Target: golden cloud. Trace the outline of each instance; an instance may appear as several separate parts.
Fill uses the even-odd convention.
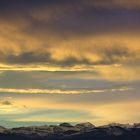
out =
[[[121,91],[119,92],[124,91],[132,90],[132,88],[126,87],[120,87],[122,88],[114,89],[116,88],[112,89],[81,89],[73,90],[57,89],[14,89],[10,88],[12,89],[8,88],[9,89],[5,88],[0,88],[0,92],[13,93],[20,93],[35,94],[81,94],[96,93],[110,92]]]
[[[88,37],[84,37],[73,39],[68,40],[58,39],[49,40],[48,47],[43,47],[43,42],[45,45],[45,40],[43,39],[40,40],[33,36],[32,39],[27,37],[22,36],[23,40],[27,41],[25,46],[29,46],[22,49],[23,48],[21,41],[15,39],[14,45],[11,44],[9,38],[5,38],[1,43],[0,51],[2,52],[0,59],[1,63],[0,68],[1,71],[7,70],[28,71],[95,71],[102,75],[106,78],[111,77],[114,79],[118,77],[125,79],[128,79],[128,74],[130,79],[139,79],[139,73],[138,73],[140,65],[139,63],[140,57],[139,53],[140,51],[139,36],[132,37],[128,35],[106,35],[104,36],[98,36],[94,37],[92,36]]]
[[[113,5],[125,7],[134,7],[139,5],[139,1],[135,0],[134,1],[126,0],[122,1],[112,0],[114,1],[107,0],[105,3],[103,0],[99,1],[82,1],[80,5],[78,1],[54,3],[48,3],[51,8],[46,8],[48,5],[40,3],[40,5],[34,5],[23,7],[17,2],[17,5],[22,8],[19,13],[11,7],[11,9],[2,10],[3,15],[0,14],[1,23],[0,24],[0,69],[2,71],[12,70],[17,71],[65,71],[94,71],[104,78],[116,80],[115,79],[131,80],[140,79],[139,73],[138,73],[140,65],[139,61],[140,59],[140,47],[139,38],[140,36],[138,28],[137,14],[130,10],[127,11],[128,18],[124,20],[127,16],[121,16],[118,13],[116,18],[112,18],[115,16],[102,15],[101,17],[107,16],[108,21],[103,19],[104,23],[101,23],[98,13],[92,6],[92,4],[98,7],[107,5],[113,8]],[[91,10],[95,10],[94,13],[87,10],[91,5]],[[23,9],[27,9],[27,14],[23,13]],[[133,18],[134,20],[133,24],[129,23]],[[78,17],[82,18],[75,18],[75,12]],[[75,3],[73,7],[71,3]],[[103,12],[99,7],[101,13]],[[133,13],[131,18],[131,11]]]

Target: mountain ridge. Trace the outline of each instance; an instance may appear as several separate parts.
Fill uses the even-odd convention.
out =
[[[94,140],[92,139],[101,140],[107,140],[105,139],[112,140],[116,140],[114,139],[123,140],[139,140],[140,138],[140,123],[132,124],[134,125],[126,124],[120,124],[114,123],[102,126],[98,126],[98,127],[89,122],[85,122],[87,123],[81,123],[74,125],[72,125],[68,123],[62,123],[58,125],[49,125],[37,126],[21,127],[9,129],[0,126],[0,139],[9,140],[23,139],[26,140],[78,140],[76,139],[85,140]]]

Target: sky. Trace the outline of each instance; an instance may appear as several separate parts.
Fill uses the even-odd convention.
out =
[[[63,122],[90,122],[96,125],[103,125],[109,123],[135,123],[139,122],[140,114],[140,56],[140,4],[140,0],[51,0],[0,0],[0,124],[11,127],[15,126],[12,122],[18,123],[23,125],[23,121],[31,125],[41,122],[50,122],[54,123]]]

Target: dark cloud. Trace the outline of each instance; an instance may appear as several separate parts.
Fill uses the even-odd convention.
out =
[[[136,30],[136,26],[138,27],[140,20],[138,20],[140,16],[138,10],[133,9],[133,10],[121,8],[114,8],[108,9],[104,8],[100,8],[95,5],[106,5],[106,3],[109,5],[113,5],[110,3],[116,3],[116,1],[114,0],[115,2],[109,0],[105,2],[103,1],[99,2],[95,0],[93,1],[87,0],[89,1],[81,0],[70,0],[72,1],[66,0],[52,0],[54,1],[46,0],[35,1],[29,0],[31,1],[21,0],[14,0],[10,1],[8,0],[4,1],[2,0],[1,3],[1,9],[0,7],[1,13],[1,18],[3,18],[8,21],[12,22],[14,21],[18,22],[23,21],[28,22],[30,25],[25,30],[27,33],[32,32],[37,34],[40,30],[45,33],[44,34],[48,32],[48,30],[60,34],[58,35],[69,34],[67,33],[72,34],[78,33],[77,34],[85,33],[96,34],[100,32],[102,33],[105,32],[112,32],[110,31],[114,30],[117,32],[123,30]]]
[[[34,52],[26,52],[28,53],[23,53],[19,55],[13,55],[11,54],[10,56],[10,54],[7,56],[6,57],[4,60],[8,63],[13,64],[26,64],[39,63],[50,62],[50,55],[49,53],[41,54],[43,53],[39,54]]]
[[[11,22],[15,20],[16,22],[22,20],[29,23],[30,25],[25,30],[27,33],[32,32],[37,34],[40,31],[45,34],[49,31],[54,32],[58,34],[63,36],[63,34],[67,35],[72,34],[77,34],[86,33],[95,34],[107,32],[112,32],[112,30],[118,32],[123,30],[128,31],[126,30],[133,31],[133,30],[137,31],[140,23],[139,16],[140,18],[139,11],[134,9],[133,10],[121,8],[114,8],[108,9],[104,8],[100,8],[95,5],[106,5],[106,3],[111,6],[112,4],[110,3],[116,3],[116,1],[114,0],[115,2],[109,0],[105,2],[101,1],[99,2],[95,0],[92,2],[89,0],[88,1],[82,0],[70,0],[72,1],[67,0],[63,0],[43,1],[45,0],[37,1],[28,1],[22,0],[18,1],[16,0],[8,2],[9,1],[7,0],[7,2],[3,1],[1,1],[2,8],[0,9],[1,11],[1,17]],[[6,19],[5,18],[5,13],[6,15]]]
[[[2,105],[11,105],[13,104],[9,101],[4,101],[3,100]]]
[[[0,105],[4,105],[9,106],[14,104],[10,101],[8,100],[7,100],[1,100],[0,103]]]
[[[120,63],[124,60],[122,59],[130,59],[128,58],[133,59],[135,56],[135,54],[132,54],[126,47],[122,47],[121,45],[121,47],[118,45],[116,45],[116,46],[108,48],[103,48],[98,52],[101,52],[102,58],[102,60],[97,63],[101,65],[104,64],[111,64]]]
[[[139,33],[140,16],[138,8],[128,8],[128,5],[132,5],[133,7],[139,5],[139,2],[137,1],[132,2],[128,0],[125,0],[125,2],[113,0],[107,0],[105,3],[103,0],[99,1],[95,0],[91,1],[91,0],[51,0],[28,0],[0,0],[0,17],[1,21],[0,36],[1,39],[0,50],[1,55],[0,58],[1,63],[12,64],[42,64],[46,63],[50,65],[65,66],[72,66],[80,64],[89,65],[108,65],[116,63],[120,63],[127,60],[135,60],[136,54],[132,52],[124,44],[124,47],[121,41],[117,46],[114,42],[110,45],[98,42],[98,44],[96,45],[85,42],[83,42],[85,49],[81,50],[82,47],[80,43],[75,45],[67,46],[67,44],[62,48],[60,47],[64,44],[60,42],[68,42],[82,40],[78,42],[82,42],[83,38],[94,37],[101,36],[112,35],[124,33],[127,34]],[[99,58],[99,60],[93,61],[88,57],[80,53],[85,52],[90,52],[90,58],[96,54]],[[55,58],[56,54],[57,56],[55,49],[58,50],[63,54],[62,52],[67,56],[62,59]],[[74,47],[76,54],[72,54],[70,47]],[[52,47],[54,50],[50,51]],[[87,43],[89,47],[91,48],[87,47]],[[67,53],[64,52],[70,51]]]
[[[71,56],[65,59],[66,60],[58,61],[53,59],[51,55],[53,54],[47,52],[46,53],[40,52],[24,52],[18,55],[14,54],[5,54],[1,53],[0,60],[2,62],[10,64],[22,64],[20,65],[27,64],[35,64],[42,63],[64,66],[71,66],[83,64],[88,65],[108,65],[116,63],[121,63],[123,59],[133,59],[135,56],[135,54],[131,53],[126,47],[114,46],[115,47],[104,48],[104,47],[93,49],[91,53],[93,52],[93,56],[95,52],[99,55],[101,59],[99,61],[93,62],[92,63],[90,59],[84,57],[80,60],[76,59],[73,55],[73,57]]]

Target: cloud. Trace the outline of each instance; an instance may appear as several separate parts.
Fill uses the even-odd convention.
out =
[[[41,121],[43,120],[47,122],[48,121],[58,121],[62,120],[73,121],[77,120],[77,115],[84,115],[79,120],[83,119],[83,122],[86,118],[87,119],[95,124],[103,124],[109,122],[123,122],[127,123],[134,122],[138,121],[139,115],[138,111],[140,106],[139,102],[140,94],[139,96],[139,91],[129,92],[130,91],[118,92],[117,91],[113,93],[104,93],[92,94],[86,95],[88,94],[68,95],[51,95],[51,96],[47,94],[40,95],[36,94],[32,95],[33,94],[27,94],[23,96],[18,94],[18,97],[16,94],[12,94],[12,96],[16,96],[16,100],[15,102],[17,106],[22,106],[20,105],[26,104],[28,107],[28,109],[25,108],[24,110],[20,108],[15,112],[11,112],[6,118],[11,119],[17,121],[21,120],[24,121]],[[1,119],[6,114],[6,111],[5,114],[1,115]],[[73,111],[73,114],[71,114],[71,111]],[[112,117],[112,114],[116,114],[114,115]],[[121,114],[122,115],[117,115],[117,114]],[[81,109],[82,107],[82,111],[80,111]],[[87,117],[90,116],[92,117]]]
[[[114,92],[118,91],[123,92],[123,91],[132,90],[131,88],[125,87],[120,87],[122,88],[114,89],[116,88],[112,89],[81,89],[77,90],[79,89],[75,90],[77,89],[70,90],[66,89],[68,90],[62,89],[10,89],[10,88],[8,89],[4,88],[0,88],[0,92],[11,93],[20,93],[35,94],[81,94],[96,93],[110,92]],[[3,102],[6,103],[8,102]]]
[[[11,97],[8,97],[0,99],[0,106],[11,106],[13,105],[13,103],[11,99]],[[0,108],[1,108],[2,107],[0,107]]]
[[[127,0],[123,1],[109,0],[105,1],[77,0],[67,1],[69,0],[59,0],[61,1],[53,0],[52,2],[43,0],[39,1],[26,1],[20,0],[20,2],[16,0],[10,1],[5,1],[1,0],[0,17],[1,21],[0,26],[0,54],[1,52],[0,61],[0,70],[5,71],[9,70],[18,71],[68,71],[94,71],[105,77],[109,77],[105,69],[103,73],[104,66],[110,66],[106,69],[113,69],[114,75],[116,75],[115,70],[117,71],[116,65],[125,71],[132,71],[133,75],[131,79],[139,79],[137,72],[140,66],[138,62],[132,69],[131,65],[133,65],[140,60],[139,27],[140,20],[139,20],[139,13],[137,9],[139,5],[139,1],[131,1]],[[123,79],[127,79],[129,77],[123,72]],[[111,77],[114,77],[113,72]],[[117,75],[120,75],[119,71]]]
[[[51,47],[46,47],[42,48],[42,46],[38,46],[39,51],[35,48],[31,50],[26,49],[28,50],[22,50],[19,46],[19,53],[17,52],[7,53],[10,51],[6,50],[4,51],[6,52],[1,52],[1,62],[5,63],[22,65],[23,64],[48,64],[52,65],[53,64],[56,66],[69,66],[81,64],[90,65],[106,65],[126,62],[130,60],[131,61],[136,60],[134,59],[139,59],[140,55],[139,57],[138,51],[140,50],[139,46],[139,42],[138,44],[136,44],[138,41],[138,37],[134,38],[122,36],[122,37],[117,36],[111,37],[113,36],[94,37],[90,36],[92,37],[83,37],[79,39],[63,40],[55,43],[51,42],[49,46]],[[135,45],[135,47],[131,46]]]
[[[125,9],[129,8],[127,9],[139,8],[140,7],[140,3],[139,0],[135,0],[131,1],[132,0],[122,0],[124,1],[118,0],[105,0],[107,1],[102,0],[98,1],[98,0],[91,1],[93,0],[88,0],[87,3],[92,4],[95,6],[105,8],[115,8],[116,7],[127,8]]]
[[[11,105],[13,104],[9,101],[4,101],[0,104],[5,105]]]

